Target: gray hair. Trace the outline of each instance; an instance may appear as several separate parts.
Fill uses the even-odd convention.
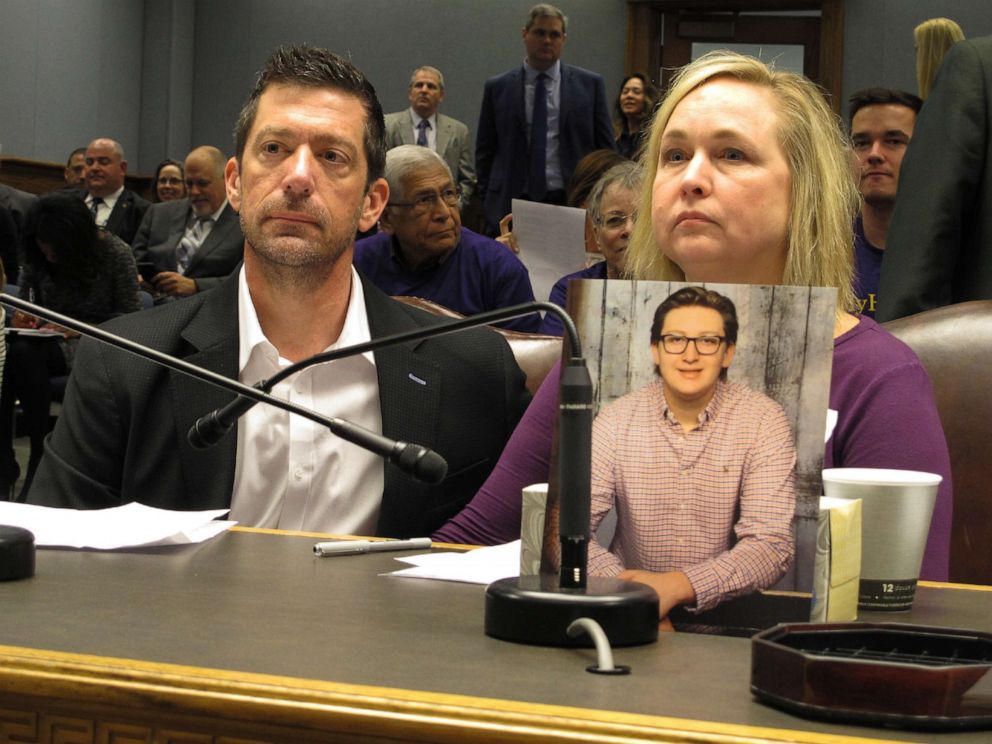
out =
[[[528,19],[525,26],[525,30],[529,30],[539,18],[543,18],[547,17],[560,19],[562,23],[562,34],[566,33],[567,25],[567,16],[560,9],[553,5],[545,3],[541,3],[534,6],[530,9]]]
[[[453,180],[451,172],[449,167],[443,158],[430,148],[417,145],[401,145],[388,151],[386,155],[385,170],[384,176],[389,185],[390,197],[397,196],[404,198],[403,183],[411,174],[433,167],[441,166],[449,179]]]
[[[427,72],[437,76],[439,82],[439,86],[442,91],[445,89],[444,77],[440,70],[432,66],[424,65],[414,70],[410,78],[410,86],[413,87],[417,73],[422,72]]]
[[[593,188],[586,202],[587,210],[595,221],[600,215],[600,207],[604,194],[610,186],[615,184],[621,188],[638,193],[642,184],[643,170],[639,163],[632,161],[627,161],[616,165],[607,170]]]

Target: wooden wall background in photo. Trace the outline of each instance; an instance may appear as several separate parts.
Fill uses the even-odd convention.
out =
[[[727,377],[765,393],[783,407],[790,421],[797,445],[797,556],[792,570],[775,588],[792,591],[811,591],[821,479],[832,357],[836,294],[834,289],[800,287],[704,284],[734,301],[740,326],[736,353]],[[655,379],[650,352],[650,329],[657,306],[672,293],[688,283],[672,282],[584,280],[570,283],[568,310],[576,322],[594,387],[596,409]]]

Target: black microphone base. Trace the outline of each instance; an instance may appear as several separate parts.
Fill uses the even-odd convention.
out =
[[[589,577],[586,589],[561,589],[555,576],[527,576],[499,580],[487,586],[485,606],[485,633],[492,637],[513,642],[545,646],[592,647],[594,641],[585,633],[574,639],[568,636],[566,630],[574,620],[585,617],[595,620],[603,629],[612,646],[625,646],[646,644],[658,640],[659,600],[655,591],[643,584],[602,577]]]

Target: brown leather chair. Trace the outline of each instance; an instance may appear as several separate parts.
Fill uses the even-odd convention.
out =
[[[992,301],[974,301],[934,309],[886,323],[884,327],[913,349],[925,367],[934,385],[936,401],[950,452],[954,495],[950,571],[950,581],[992,585],[992,428],[992,386],[988,381],[992,368]]]
[[[491,327],[495,331],[503,335],[511,347],[518,365],[526,375],[526,385],[531,394],[535,393],[555,363],[560,359],[562,351],[562,341],[561,337],[522,332]],[[455,318],[465,317],[459,313],[432,301],[410,296],[396,296],[394,299],[440,316]]]

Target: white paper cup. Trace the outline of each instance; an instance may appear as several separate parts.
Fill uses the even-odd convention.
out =
[[[824,495],[847,499],[862,499],[862,562],[858,608],[865,610],[904,611],[911,609],[929,531],[936,495],[943,477],[935,474],[905,470],[858,468],[835,468],[823,470]]]

